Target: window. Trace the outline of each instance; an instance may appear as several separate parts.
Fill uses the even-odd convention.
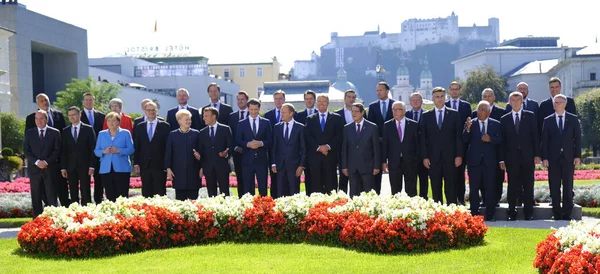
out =
[[[596,81],[596,73],[590,73],[590,81]]]
[[[240,68],[239,72],[239,76],[241,77],[245,77],[245,68]]]
[[[263,71],[262,67],[258,67],[257,70],[257,77],[262,77],[263,73]]]
[[[225,68],[224,71],[224,75],[223,75],[226,79],[230,77],[230,73],[228,68]]]

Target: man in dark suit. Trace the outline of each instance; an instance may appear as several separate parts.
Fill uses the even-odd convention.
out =
[[[47,112],[48,116],[47,126],[57,129],[60,133],[66,126],[66,122],[63,114],[58,110],[51,108],[49,98],[45,93],[41,93],[36,96],[36,101],[38,108]],[[56,165],[51,165],[50,170],[53,177],[53,184],[56,188],[55,195],[57,195],[62,206],[68,206],[70,203],[68,185],[67,180],[61,176],[60,167],[60,163]],[[35,118],[35,112],[26,117],[26,124],[25,131],[36,127]],[[45,200],[45,195],[41,197]],[[58,160],[60,162],[60,156]]]
[[[318,112],[308,117],[306,126],[307,158],[307,162],[311,170],[312,180],[311,189],[307,189],[307,195],[317,192],[326,194],[338,188],[336,172],[337,162],[342,138],[343,120],[338,114],[328,111],[329,101],[329,97],[325,94],[321,94],[317,96],[317,108]]]
[[[542,157],[544,167],[548,168],[549,181],[552,203],[554,220],[571,220],[571,214],[573,206],[573,184],[574,168],[580,164],[581,154],[581,130],[579,121],[577,116],[565,110],[568,103],[568,97],[558,93],[554,98],[554,105],[555,113],[546,117],[544,121],[542,135]],[[563,187],[561,196],[561,182]],[[562,196],[562,209],[560,202]]]
[[[211,107],[216,108],[219,112],[219,117],[217,122],[223,125],[228,125],[229,120],[229,116],[233,111],[231,106],[220,101],[220,95],[221,93],[219,84],[214,83],[210,83],[207,88],[207,92],[210,99],[211,103],[203,107],[203,108],[200,114],[201,116],[204,112],[204,108]],[[201,122],[203,129],[205,125],[203,118]]]
[[[504,114],[506,114],[506,110],[499,106],[494,104],[496,99],[494,92],[491,88],[487,88],[482,91],[482,100],[487,101],[490,105],[490,109],[489,118],[494,119],[499,122]],[[494,200],[496,201],[496,205],[499,206],[499,202],[501,198],[503,190],[503,186],[505,177],[505,172],[501,169],[499,165],[496,165],[496,177],[494,187],[494,191],[495,195]],[[483,202],[482,206],[484,206],[486,194],[485,193],[485,185],[481,185],[481,193],[483,198]],[[478,116],[477,109],[472,112],[471,118],[475,120]],[[500,144],[496,145],[497,150],[501,150]],[[500,153],[497,151],[496,155]]]
[[[375,181],[374,176],[380,173],[381,166],[381,150],[377,125],[363,118],[364,112],[364,106],[359,103],[354,103],[352,109],[354,122],[345,125],[343,129],[342,151],[341,164],[343,173],[350,178],[350,195],[353,197],[358,195],[363,191],[368,192],[374,189]]]
[[[394,118],[388,121],[384,124],[384,133],[382,143],[382,170],[385,171],[389,170],[389,174],[391,187],[392,195],[401,192],[403,181],[406,185],[406,192],[408,196],[413,197],[417,195],[417,187],[416,183],[417,177],[418,165],[420,161],[419,152],[419,126],[417,122],[405,117],[406,109],[404,102],[398,101],[393,103],[392,107]]]
[[[384,82],[379,82],[376,89],[377,91],[378,100],[369,104],[369,108],[366,119],[377,125],[378,129],[379,136],[380,142],[383,135],[383,124],[387,121],[393,118],[392,109],[392,105],[395,101],[389,97],[390,93],[390,87],[388,83]],[[375,175],[374,188],[377,194],[380,194],[381,187],[382,173],[380,172]]]
[[[304,125],[293,120],[295,110],[293,105],[285,103],[281,109],[281,122],[276,125],[273,132],[274,138],[274,142],[271,151],[272,154],[271,158],[272,162],[271,171],[278,176],[278,197],[289,196],[296,194],[300,192],[300,177],[304,169],[305,163],[306,151]]]
[[[410,101],[411,109],[406,112],[406,117],[415,121],[419,124],[419,136],[420,134],[420,126],[422,114],[427,111],[422,108],[423,98],[419,92],[416,92],[410,95]],[[428,169],[424,166],[422,161],[419,161],[417,175],[419,179],[419,196],[427,200],[428,196],[429,180]]]
[[[561,92],[562,84],[560,79],[556,77],[552,77],[549,81],[549,85],[550,97],[540,103],[539,107],[539,111],[538,120],[540,133],[542,130],[545,118],[555,113],[553,98]],[[578,115],[576,108],[575,102],[574,102],[573,98],[567,96],[567,101],[565,110],[569,113],[576,116]]]
[[[135,119],[134,119],[133,123],[134,133],[135,135],[135,127],[142,123],[143,122],[147,121],[148,117],[148,114],[146,114],[146,104],[149,102],[154,102],[150,99],[146,98],[147,99],[142,100],[141,107],[141,109],[144,114],[144,115]],[[162,117],[156,116],[156,119],[163,121],[165,120]]]
[[[510,222],[516,220],[517,211],[516,210],[517,199],[522,189],[523,191],[523,197],[533,197],[534,179],[534,175],[535,165],[540,163],[540,144],[538,134],[536,117],[532,112],[522,109],[523,101],[523,95],[519,92],[512,92],[509,97],[512,111],[504,115],[501,119],[501,129],[502,139],[501,160],[500,165],[508,174],[508,196],[509,210],[508,214]],[[525,220],[531,220],[533,212],[533,199],[523,199]]]
[[[47,112],[43,110],[35,111],[34,122],[36,126],[26,131],[24,141],[24,153],[28,161],[30,181],[33,216],[35,218],[43,212],[42,195],[46,197],[46,205],[51,206],[57,206],[56,193],[56,188],[54,185],[54,175],[51,169],[56,168],[59,164],[58,160],[60,156],[61,146],[61,136],[58,130],[47,125],[48,117]]]
[[[316,97],[316,93],[309,89],[304,94],[304,102],[306,107],[303,111],[299,112],[295,112],[294,120],[300,123],[305,126],[306,124],[307,117],[317,112],[317,109],[315,107]],[[306,191],[312,188],[312,175],[309,168],[306,164],[304,171],[305,177],[304,182]]]
[[[271,131],[273,131],[275,125],[281,121],[281,108],[285,101],[285,92],[282,90],[278,90],[273,93],[274,104],[275,108],[270,110],[264,114],[264,118],[269,119],[271,127]],[[272,197],[276,198],[278,193],[277,186],[278,186],[277,181],[278,176],[274,173],[270,171],[271,186],[270,193]],[[270,159],[269,162],[273,162]],[[270,158],[270,152],[269,155]]]
[[[449,87],[449,92],[450,98],[446,102],[446,107],[451,108],[459,112],[461,124],[461,133],[465,125],[466,121],[471,115],[472,110],[470,104],[466,101],[460,99],[462,88],[461,84],[454,80]],[[457,202],[462,205],[465,205],[465,161],[457,168],[455,184],[455,193],[457,198]]]
[[[484,189],[483,193],[486,210],[486,221],[495,221],[496,193],[495,194],[496,169],[498,165],[497,152],[497,146],[501,144],[500,122],[494,119],[489,117],[491,104],[487,101],[482,101],[478,104],[477,111],[477,118],[473,119],[467,118],[466,124],[462,137],[468,148],[467,151],[466,162],[468,166],[469,180],[469,187],[470,193],[469,197],[471,213],[474,216],[479,215],[479,209],[480,205],[479,192]]]
[[[206,127],[201,130],[199,139],[200,149],[200,163],[201,167],[200,174],[205,176],[208,193],[209,197],[213,197],[217,195],[217,186],[219,191],[229,197],[229,179],[230,167],[228,162],[229,158],[229,152],[233,145],[233,139],[230,127],[217,122],[219,115],[219,111],[214,107],[204,107],[203,118]]]
[[[232,136],[236,136],[236,133],[239,122],[243,120],[248,117],[247,103],[249,98],[248,94],[244,91],[239,91],[237,95],[237,105],[240,110],[233,112],[229,115],[229,120],[228,124],[230,127],[232,132]],[[241,198],[245,192],[243,188],[242,154],[243,150],[241,145],[238,144],[234,137],[233,139],[233,144],[234,150],[231,154],[233,159],[235,174],[236,174],[238,195]]]
[[[92,127],[80,121],[81,113],[79,107],[73,106],[68,109],[68,118],[71,123],[71,126],[64,128],[62,132],[61,171],[62,177],[67,179],[69,184],[71,203],[79,203],[79,190],[81,187],[81,204],[86,205],[91,202],[91,191],[90,180],[94,173],[97,165],[97,158],[94,153],[94,149],[96,144],[96,136]]]
[[[356,100],[356,92],[350,89],[344,92],[344,107],[334,113],[339,114],[343,121],[343,125],[353,122],[352,113],[352,106]],[[338,165],[339,181],[338,186],[338,190],[348,193],[348,186],[349,178],[343,174],[341,167],[341,150],[339,150]],[[366,114],[364,118],[366,119]]]
[[[90,125],[94,130],[95,136],[97,137],[103,126],[105,118],[105,114],[94,109],[95,100],[95,96],[88,92],[83,95],[83,101],[82,103],[84,107],[81,117],[81,122]],[[103,201],[104,194],[104,190],[101,178],[102,178],[99,173],[99,167],[100,163],[99,158],[96,157],[96,164],[94,172],[94,201],[97,205]]]
[[[456,173],[457,169],[462,163],[462,159],[464,151],[464,145],[462,139],[462,130],[460,127],[460,116],[457,111],[445,106],[445,89],[441,87],[435,87],[432,92],[433,101],[435,106],[434,109],[423,114],[421,125],[421,140],[420,144],[423,161],[424,166],[429,169],[429,176],[431,180],[432,191],[434,200],[441,203],[443,201],[442,190],[442,177],[444,181],[444,191],[447,204],[457,203],[456,192]]]
[[[140,175],[142,183],[142,195],[147,198],[157,195],[163,196],[166,195],[166,182],[167,176],[164,163],[167,140],[170,132],[170,128],[169,124],[161,120],[157,119],[157,105],[151,101],[146,103],[144,111],[147,119],[134,128],[134,172]]]
[[[243,148],[242,156],[244,192],[253,195],[255,194],[255,177],[258,182],[259,194],[262,196],[267,196],[267,180],[269,159],[267,153],[272,141],[272,128],[268,120],[259,116],[261,102],[253,98],[248,101],[248,108],[249,116],[245,119],[239,122],[235,138],[238,145]]]
[[[202,123],[200,115],[198,109],[188,105],[189,96],[189,92],[184,88],[178,89],[176,97],[179,105],[169,110],[167,114],[167,122],[170,126],[171,131],[179,128],[179,124],[176,118],[176,113],[180,110],[185,109],[189,111],[192,115],[192,123],[191,128],[198,130],[202,129]]]

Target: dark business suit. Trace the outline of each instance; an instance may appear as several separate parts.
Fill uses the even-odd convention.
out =
[[[470,190],[469,195],[470,207],[472,215],[478,215],[480,202],[479,191],[485,189],[482,194],[486,209],[486,216],[490,219],[494,217],[496,201],[496,171],[498,165],[497,150],[502,141],[500,129],[500,122],[489,117],[482,127],[482,122],[476,118],[472,120],[472,125],[469,132],[466,128],[463,131],[463,140],[467,146],[466,159],[466,164],[468,165],[469,183]],[[486,134],[490,136],[491,142],[485,142],[481,139],[485,134],[481,131],[484,125]]]
[[[191,128],[198,130],[200,130],[203,125],[203,123],[198,110],[199,109],[189,106],[186,108],[192,115],[192,121]],[[179,110],[180,106],[178,106],[168,110],[167,117],[167,122],[170,126],[171,131],[175,130],[179,128],[179,124],[176,118],[176,114]]]
[[[418,166],[417,176],[419,180],[419,196],[427,200],[428,196],[429,180],[428,169],[424,166],[422,161],[419,161]],[[419,137],[421,133],[420,128],[421,118],[423,113],[428,112],[422,108],[416,112],[412,109],[408,110],[405,115],[406,117],[415,121],[419,124]],[[422,160],[420,157],[419,155],[419,159]]]
[[[304,110],[300,112],[296,112],[294,118],[295,121],[302,124],[302,125],[306,126],[307,117],[319,111],[315,108],[313,108],[310,113],[309,113],[308,109],[304,109]],[[306,192],[308,193],[309,189],[312,189],[312,175],[310,171],[309,165],[305,165],[304,173],[305,177],[304,181]],[[341,177],[342,175],[340,171]],[[307,146],[307,144],[304,145]],[[347,179],[346,182],[347,184]]]
[[[198,151],[201,156],[200,161],[200,165],[203,170],[204,175],[206,179],[206,183],[209,197],[213,197],[217,195],[217,186],[219,191],[229,197],[230,193],[229,188],[229,174],[231,170],[228,161],[230,156],[229,152],[233,150],[233,139],[230,127],[219,123],[212,126],[217,128],[215,132],[213,129],[211,133],[211,127],[207,126],[200,131],[200,137],[199,141],[200,151]],[[224,151],[229,149],[227,157],[224,158],[219,156],[219,153]]]
[[[105,114],[94,109],[92,110],[93,114],[92,124],[88,115],[88,110],[82,108],[81,122],[89,125],[93,127],[96,137],[102,129],[104,122],[105,118]],[[94,174],[94,202],[97,204],[103,201],[104,194],[104,190],[100,174],[99,173],[99,166],[100,162],[98,157],[96,157],[96,164]]]
[[[236,132],[239,122],[246,118],[248,115],[248,111],[247,109],[243,111],[243,115],[240,117],[240,110],[233,112],[229,115],[229,119],[228,124],[231,129],[233,138],[233,149],[229,152],[233,159],[234,166],[237,182],[238,196],[241,198],[245,192],[243,188],[243,177],[242,164],[241,160],[242,158],[242,154],[235,151],[235,147],[243,147],[238,145],[237,141],[235,140]]]
[[[393,118],[392,105],[396,101],[390,98],[386,106],[387,110],[384,115],[381,110],[382,108],[381,101],[379,100],[372,102],[369,106],[367,116],[367,120],[368,120],[377,125],[378,129],[379,139],[381,141],[383,134],[383,126],[385,122]],[[382,171],[380,173],[374,176],[374,188],[377,194],[380,194],[382,177]]]
[[[339,150],[338,166],[339,180],[338,186],[339,184],[338,190],[343,191],[348,194],[348,186],[349,178],[345,175],[343,173],[341,167],[341,150]],[[346,120],[345,111],[345,106],[341,109],[334,112],[341,116],[343,121],[343,125],[345,125],[353,122],[352,117],[350,120]],[[362,118],[367,119],[366,114],[364,114]]]
[[[556,114],[548,116],[544,121],[542,135],[542,159],[548,160],[548,172],[553,211],[555,218],[570,219],[573,206],[573,190],[574,158],[581,158],[581,129],[578,117],[566,111],[562,116],[563,128],[562,133],[557,124]],[[562,209],[560,203],[561,199],[561,181],[562,183]]]
[[[52,169],[57,169],[59,165],[59,160],[61,148],[61,139],[60,132],[54,128],[46,127],[43,138],[41,140],[37,126],[28,130],[25,135],[24,142],[24,153],[28,161],[32,203],[33,215],[34,218],[43,212],[42,199],[43,194],[46,198],[46,205],[51,206],[57,206],[56,194],[55,179]],[[45,160],[48,164],[47,168],[41,169],[34,164],[38,160]]]
[[[90,184],[91,176],[89,176],[89,168],[97,169],[97,158],[94,153],[96,141],[96,136],[92,127],[81,122],[77,130],[77,140],[74,139],[73,125],[63,129],[62,137],[61,169],[67,171],[67,178],[70,191],[71,203],[79,203],[79,189],[81,186],[81,204],[86,205],[91,202],[91,191]]]
[[[259,116],[256,117],[256,123],[259,127],[255,135],[253,131],[253,117],[249,117],[239,122],[235,138],[238,145],[243,148],[242,156],[244,193],[249,193],[255,196],[255,177],[258,182],[259,194],[262,196],[267,196],[267,180],[269,164],[268,150],[272,143],[272,128],[268,120]],[[262,141],[263,146],[256,149],[251,149],[246,145],[253,140]],[[271,188],[271,195],[273,195],[273,188]]]
[[[456,176],[455,157],[463,157],[464,149],[464,144],[462,140],[462,128],[460,128],[460,116],[458,112],[450,108],[446,107],[444,112],[441,130],[438,126],[437,122],[438,110],[434,108],[433,110],[423,113],[421,124],[421,143],[420,143],[422,159],[430,159],[430,164],[429,175],[431,182],[433,197],[436,202],[443,202],[442,189],[442,177],[444,180],[444,191],[447,204],[457,203],[456,192]]]
[[[145,116],[142,116],[135,119],[134,119],[133,123],[134,133],[135,135],[135,128],[140,124],[147,121]],[[161,121],[164,121],[164,118],[160,117],[157,116],[156,118]]]
[[[336,172],[337,162],[339,155],[340,147],[343,135],[342,131],[344,119],[337,114],[332,112],[327,112],[325,120],[324,129],[321,128],[321,114],[318,112],[308,117],[305,131],[307,147],[307,161],[312,177],[311,188],[306,190],[307,196],[315,192],[322,193],[329,193],[338,188]],[[326,156],[317,150],[320,145],[327,145],[331,148]]]
[[[535,163],[533,158],[541,156],[537,122],[535,115],[531,112],[523,109],[519,117],[520,121],[518,131],[515,125],[512,111],[504,115],[501,119],[501,130],[502,138],[501,161],[505,161],[506,171],[508,175],[508,191],[509,217],[516,218],[516,212],[515,208],[519,194],[523,189],[523,197],[533,197],[534,177]],[[525,218],[531,217],[533,213],[533,199],[523,199]]]
[[[549,116],[555,113],[553,102],[553,98],[548,98],[540,102],[539,109],[537,117],[538,119],[538,123],[539,131],[542,132],[543,127],[545,119]],[[565,111],[573,115],[578,116],[575,103],[572,97],[567,97],[567,101]]]
[[[417,188],[416,181],[417,179],[418,165],[420,161],[419,152],[419,126],[417,122],[404,117],[405,125],[402,134],[402,140],[400,138],[396,119],[391,119],[384,124],[382,144],[382,162],[388,164],[389,175],[392,195],[402,191],[403,178],[406,185],[406,193],[411,197],[417,196]]]
[[[496,172],[495,170],[496,175],[495,179],[494,190],[495,195],[494,199],[496,203],[499,203],[503,192],[503,187],[505,176],[505,171],[501,169],[499,165],[496,165]],[[491,111],[489,117],[498,121],[499,122],[502,116],[506,113],[505,109],[496,105],[491,106]],[[481,194],[483,198],[483,203],[485,203],[486,196],[485,191],[485,184],[481,189]],[[473,119],[477,119],[477,110],[473,110],[471,118]],[[497,150],[496,155],[499,155],[501,147],[501,144],[496,145]]]
[[[457,168],[455,186],[455,190],[458,204],[465,204],[465,167],[466,159],[463,159],[462,164]],[[450,98],[450,99],[446,101],[445,106],[454,109],[458,111],[460,115],[461,126],[461,130],[464,129],[465,124],[467,118],[471,116],[472,111],[470,103],[461,99],[457,99],[457,109],[454,108],[454,99]],[[466,152],[466,147],[464,147],[464,148]]]
[[[233,110],[231,106],[222,102],[220,102],[218,110],[219,114],[217,120],[217,122],[223,125],[228,125],[229,121],[229,117]],[[202,108],[200,113],[201,129],[205,127],[206,126],[203,119],[204,109],[208,107],[214,107],[214,103],[213,105],[212,103],[207,105]]]
[[[372,170],[377,169],[381,170],[381,151],[378,130],[377,126],[373,123],[363,118],[363,123],[358,133],[357,130],[357,125],[355,122],[345,125],[343,130],[342,151],[341,163],[342,169],[347,169],[350,180],[350,196],[358,196],[363,191],[368,192],[374,189],[375,179]]]
[[[279,111],[275,108],[266,112],[263,117],[269,120],[271,127],[271,132],[273,132],[275,125],[280,122],[281,118],[280,109],[279,112],[279,119],[276,118],[278,118],[277,111]],[[270,188],[270,193],[273,198],[277,198],[278,193],[277,186],[278,186],[277,179],[277,174],[272,173],[270,169],[269,170],[270,177],[271,181]],[[268,156],[270,159],[271,155],[271,154],[269,150]],[[269,163],[273,161],[269,159]],[[273,138],[273,135],[271,135],[271,138]],[[271,140],[272,144],[273,140]]]
[[[300,193],[300,178],[296,176],[296,170],[300,167],[304,167],[306,155],[305,126],[297,121],[290,121],[289,124],[294,123],[290,131],[286,122],[281,122],[275,126],[273,134],[274,140],[271,152],[271,164],[275,166],[277,171],[276,175],[278,176],[277,183],[279,184],[277,188],[279,192],[277,197],[289,196]]]
[[[144,121],[134,128],[134,165],[138,165],[140,169],[140,175],[142,183],[142,195],[148,198],[158,194],[162,196],[166,195],[166,182],[165,159],[165,154],[168,138],[171,131],[168,123],[157,119],[151,141],[148,132],[148,122]]]

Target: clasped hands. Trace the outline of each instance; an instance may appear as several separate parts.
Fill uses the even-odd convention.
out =
[[[263,143],[261,141],[253,140],[247,143],[247,147],[251,148],[252,149],[257,149],[263,146]]]
[[[466,129],[469,133],[472,125],[472,120],[469,116],[466,121]],[[481,140],[484,142],[491,142],[491,137],[486,133],[486,134],[482,136]]]
[[[111,146],[107,147],[104,151],[103,149],[103,154],[118,154],[120,152],[117,148],[113,146]]]
[[[316,150],[319,152],[326,156],[327,156],[330,149],[328,145],[319,145],[318,149]]]

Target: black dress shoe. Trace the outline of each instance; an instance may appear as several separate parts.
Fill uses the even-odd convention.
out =
[[[495,217],[493,217],[487,216],[485,219],[485,221],[491,222],[495,222],[496,221]]]
[[[508,217],[508,221],[516,221],[517,217],[516,214],[509,214]]]
[[[497,202],[496,207],[500,207],[500,203],[498,203]]]
[[[533,220],[533,216],[525,216],[525,219],[523,220],[529,221]]]
[[[562,220],[570,221],[575,220],[569,216],[563,216]]]

